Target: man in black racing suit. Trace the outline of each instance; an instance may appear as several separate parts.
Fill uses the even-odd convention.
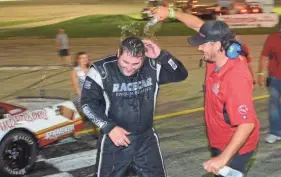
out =
[[[165,169],[163,159],[160,150],[158,137],[153,127],[153,119],[158,91],[159,85],[174,82],[178,82],[186,79],[189,74],[182,63],[166,51],[162,50],[154,43],[148,40],[141,40],[135,37],[128,37],[121,42],[117,55],[108,57],[93,63],[87,75],[82,91],[81,99],[82,111],[94,124],[100,128],[101,132],[98,142],[98,149],[96,165],[96,177],[123,177],[127,169],[131,167],[136,171],[139,176],[148,177],[166,177]]]

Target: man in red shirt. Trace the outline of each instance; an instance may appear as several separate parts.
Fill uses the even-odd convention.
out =
[[[213,22],[206,22],[200,29],[199,34],[188,39],[189,44],[199,46],[199,50],[203,52],[204,56],[208,59],[205,83],[206,87],[205,104],[205,119],[207,127],[207,131],[210,143],[213,158],[204,163],[205,170],[217,173],[220,168],[229,163],[229,166],[241,172],[245,173],[246,169],[245,169],[257,145],[259,138],[259,123],[256,114],[252,98],[253,88],[253,79],[248,67],[246,58],[240,55],[234,59],[230,59],[226,54],[226,46],[223,44],[235,39],[235,37],[225,23],[220,21]]]
[[[280,32],[276,32],[269,35],[266,40],[263,50],[261,54],[259,66],[258,79],[259,85],[264,85],[265,80],[264,73],[267,66],[269,73],[268,71],[267,83],[266,85],[268,86],[270,98],[269,99],[269,106],[268,113],[269,117],[270,129],[269,133],[265,140],[265,141],[269,143],[273,143],[277,141],[277,140],[281,140],[281,113],[280,109],[281,105],[280,101],[281,95],[281,36]]]
[[[246,59],[237,52],[238,57],[229,57],[236,51],[230,43],[235,40],[235,36],[224,22],[220,21],[208,21],[204,23],[202,20],[192,15],[179,12],[175,12],[171,9],[161,7],[154,12],[154,17],[164,20],[169,17],[174,18],[182,22],[187,26],[197,31],[199,33],[187,40],[192,46],[199,46],[198,48],[203,54],[205,59],[208,61],[207,66],[205,82],[206,87],[205,100],[205,120],[207,127],[207,132],[211,148],[213,158],[203,163],[204,169],[217,175],[222,168],[227,165],[245,174],[245,169],[257,146],[259,138],[259,130],[260,126],[256,114],[252,97],[253,89],[253,79],[249,70]]]

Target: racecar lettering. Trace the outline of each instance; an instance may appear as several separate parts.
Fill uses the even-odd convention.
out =
[[[9,115],[7,115],[7,119],[0,121],[0,128],[2,131],[6,131],[15,127],[18,123],[23,121],[30,122],[37,121],[35,120],[42,119],[47,120],[48,118],[46,110],[42,109],[44,110],[37,110],[32,112],[28,112],[21,114],[13,116]]]
[[[74,125],[67,125],[69,126],[62,127],[58,129],[48,132],[45,135],[45,139],[55,139],[59,137],[60,136],[65,135],[74,131]]]
[[[106,124],[107,123],[99,120],[98,120],[87,104],[85,105],[83,105],[82,108],[83,112],[87,117],[93,121],[95,125],[96,125],[100,128],[103,128]]]
[[[30,145],[32,145],[34,143],[32,139],[29,137],[17,135],[13,137],[14,141],[23,140],[29,144]]]
[[[124,96],[137,95],[142,93],[147,92],[151,90],[151,87],[147,87],[149,88],[145,88],[141,90],[139,90],[132,92],[124,92],[116,93],[116,96]]]
[[[22,175],[26,174],[26,172],[25,168],[18,170],[14,170],[8,167],[5,167],[5,169],[9,174],[14,175]]]
[[[152,82],[152,78],[150,77],[148,78],[146,79],[148,80],[137,81],[139,82],[125,83],[117,83],[113,84],[113,92],[120,92],[133,91],[140,90],[144,88],[149,87],[153,85]]]
[[[115,83],[113,84],[113,88],[112,92],[117,94],[115,95],[117,96],[124,96],[137,95],[142,93],[147,92],[151,90],[152,82],[152,78],[150,77],[145,80],[137,81],[139,82],[125,83]]]

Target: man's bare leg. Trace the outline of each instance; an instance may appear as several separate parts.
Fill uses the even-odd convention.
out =
[[[71,56],[64,56],[64,61],[68,64],[72,64],[71,60]]]

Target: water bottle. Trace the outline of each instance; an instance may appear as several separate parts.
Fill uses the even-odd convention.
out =
[[[238,171],[227,166],[223,167],[223,168],[219,170],[219,175],[226,177],[244,177],[244,174],[239,171]]]
[[[147,23],[145,27],[148,28],[149,28],[155,24],[159,21],[159,18],[155,17],[153,18]]]
[[[158,30],[156,29],[162,26],[156,25],[159,21],[159,18],[155,17],[153,18],[145,25],[144,30],[144,34],[146,37],[151,36],[149,37],[154,36],[154,33]]]

